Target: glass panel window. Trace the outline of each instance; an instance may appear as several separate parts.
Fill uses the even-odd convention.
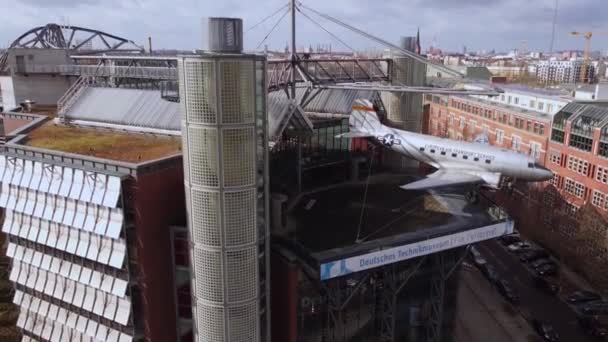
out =
[[[593,193],[592,200],[592,204],[600,208],[604,208],[605,196],[603,193],[596,190],[594,190]]]
[[[564,136],[565,136],[564,132],[553,128],[551,136],[551,140],[556,142],[563,143],[564,143]]]
[[[584,196],[585,191],[585,187],[582,183],[576,182],[575,185],[574,194],[576,197],[583,198]]]
[[[551,151],[550,155],[550,159],[551,163],[559,165],[561,165],[561,158],[562,156],[560,152],[555,151]]]
[[[502,130],[497,129],[496,132],[496,144],[501,145],[503,143],[504,135],[504,131]]]
[[[569,145],[572,147],[585,151],[591,151],[593,142],[594,141],[590,138],[589,138],[574,134],[570,134],[570,140]]]
[[[567,168],[579,174],[584,175],[586,176],[589,169],[589,162],[585,160],[571,156],[568,159],[568,161]]]
[[[598,166],[597,169],[596,173],[595,180],[604,184],[608,184],[608,168],[606,167],[602,167]]]
[[[604,157],[608,157],[608,143],[600,142],[599,146],[599,150],[598,152],[600,156]]]
[[[517,136],[513,135],[512,138],[512,149],[515,151],[520,151],[521,145],[521,138]]]
[[[542,146],[540,143],[534,142],[530,142],[530,155],[536,159],[540,159]]]
[[[574,191],[575,183],[572,179],[568,178],[566,178],[564,186],[564,189],[567,193],[574,194]]]

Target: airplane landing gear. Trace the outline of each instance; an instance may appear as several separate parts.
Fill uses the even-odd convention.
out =
[[[465,198],[467,201],[468,202],[472,204],[477,204],[479,201],[479,195],[477,191],[475,190],[470,190],[465,193]]]

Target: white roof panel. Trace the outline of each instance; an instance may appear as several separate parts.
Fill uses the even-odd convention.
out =
[[[89,87],[84,90],[82,94],[68,110],[65,115],[70,119],[112,124],[176,131],[180,131],[181,125],[181,113],[179,103],[162,100],[160,90],[147,90],[120,88],[109,88]]]

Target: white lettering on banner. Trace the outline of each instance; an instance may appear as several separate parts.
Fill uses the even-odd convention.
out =
[[[333,261],[321,264],[320,271],[321,280],[325,280],[364,270],[389,264],[454,248],[459,247],[509,234],[513,232],[513,221],[504,222],[467,231],[435,238],[371,253],[364,255],[356,256],[345,259]]]

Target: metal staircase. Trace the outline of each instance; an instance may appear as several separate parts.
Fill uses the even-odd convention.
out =
[[[57,106],[57,111],[59,119],[64,124],[66,120],[65,115],[71,107],[91,84],[95,81],[93,78],[86,76],[80,76],[76,81],[64,94],[58,101]]]

